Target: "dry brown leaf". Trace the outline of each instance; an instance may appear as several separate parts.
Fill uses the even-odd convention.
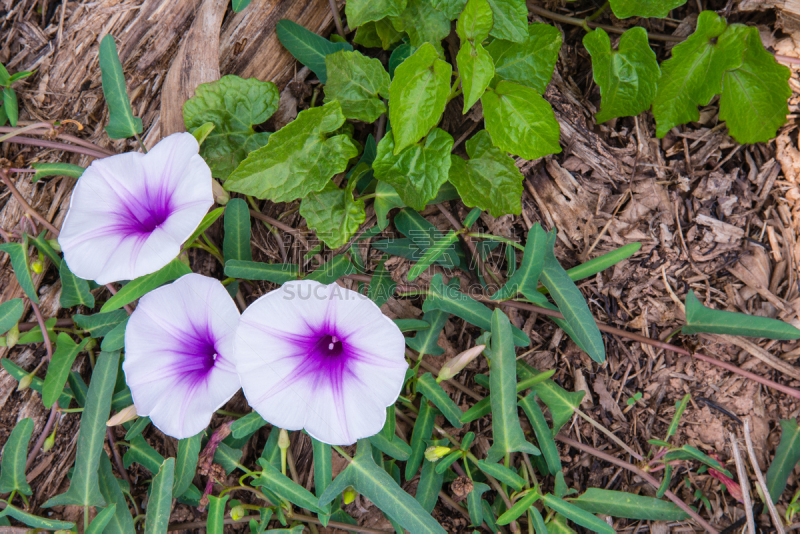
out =
[[[607,411],[613,414],[616,419],[623,421],[628,421],[613,397],[607,389],[602,376],[598,376],[593,383],[593,388],[596,394],[598,395],[601,406]]]

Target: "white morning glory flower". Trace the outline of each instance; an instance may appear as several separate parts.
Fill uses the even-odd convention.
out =
[[[397,326],[369,299],[358,293],[333,284],[325,285],[312,281],[290,282],[258,299],[243,312],[236,337],[236,364],[244,393],[250,405],[267,421],[281,428],[292,430],[304,429],[318,441],[336,445],[346,445],[379,432],[385,423],[386,408],[395,402],[401,390],[407,368],[404,337]]]
[[[238,390],[240,385],[234,362],[234,341],[240,316],[237,308],[225,288],[218,280],[193,273],[185,275],[173,283],[154,290],[142,297],[127,324],[125,335],[125,357],[123,369],[138,415],[150,417],[154,425],[167,435],[180,439],[193,436],[207,427],[214,412],[225,404]]]
[[[211,171],[198,152],[200,146],[190,133],[178,133],[165,138],[146,154],[131,152],[96,160],[84,172],[73,191],[70,207],[58,239],[68,266],[76,276],[102,284],[135,278],[155,272],[165,266],[179,254],[181,244],[194,232],[213,203]]]

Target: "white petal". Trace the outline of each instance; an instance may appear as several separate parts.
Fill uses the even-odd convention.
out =
[[[380,431],[385,421],[385,408],[395,402],[400,392],[407,367],[404,357],[405,341],[397,326],[380,312],[375,304],[361,295],[333,284],[327,286],[309,281],[288,283],[251,304],[242,316],[236,338],[236,363],[244,393],[252,407],[267,421],[282,428],[293,430],[304,428],[318,440],[332,444],[349,444]],[[337,352],[331,352],[333,359],[327,360],[326,347]]]
[[[198,153],[197,142],[190,133],[169,135],[147,154],[127,153],[94,161],[79,180],[73,193],[70,208],[58,239],[70,269],[79,277],[96,281],[101,284],[124,279],[132,279],[157,271],[177,256],[181,244],[196,228],[213,202],[210,170]]]
[[[123,367],[138,415],[149,415],[154,425],[166,434],[180,439],[195,435],[207,426],[214,412],[228,401],[239,388],[239,379],[235,371],[233,346],[239,315],[235,305],[220,281],[196,274],[187,274],[171,284],[157,289],[144,296],[129,320],[125,335],[126,355]],[[217,359],[209,359],[215,351]]]

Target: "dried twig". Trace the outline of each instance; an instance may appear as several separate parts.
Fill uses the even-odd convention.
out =
[[[750,491],[749,482],[744,464],[742,460],[737,441],[733,434],[729,432],[728,435],[731,445],[736,466],[739,483],[742,493],[747,521],[748,530],[749,534],[756,534]]]
[[[765,480],[757,461],[750,434],[749,424],[749,420],[746,419],[744,423],[744,435],[749,458],[767,505],[775,528],[779,534],[784,534],[785,530],[780,516],[772,500]]]
[[[22,207],[25,212],[37,220],[55,236],[59,236],[59,230],[33,208],[27,202],[11,181],[7,173],[2,169],[0,169],[0,179],[8,188],[12,195]]]

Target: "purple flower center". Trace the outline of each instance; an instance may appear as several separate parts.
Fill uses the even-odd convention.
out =
[[[144,203],[134,202],[125,206],[125,212],[120,214],[121,223],[129,233],[149,234],[165,222],[171,214],[172,210],[169,196],[159,196],[154,199],[145,199]]]
[[[196,383],[205,380],[215,364],[218,356],[213,337],[210,331],[196,331],[190,334],[184,334],[178,342],[178,347],[171,350],[183,356],[183,360],[177,365],[175,370],[178,374],[180,380],[186,380]]]
[[[316,356],[318,358],[323,360],[332,359],[340,359],[343,355],[345,351],[341,340],[334,335],[322,335],[316,343],[312,351]]]

